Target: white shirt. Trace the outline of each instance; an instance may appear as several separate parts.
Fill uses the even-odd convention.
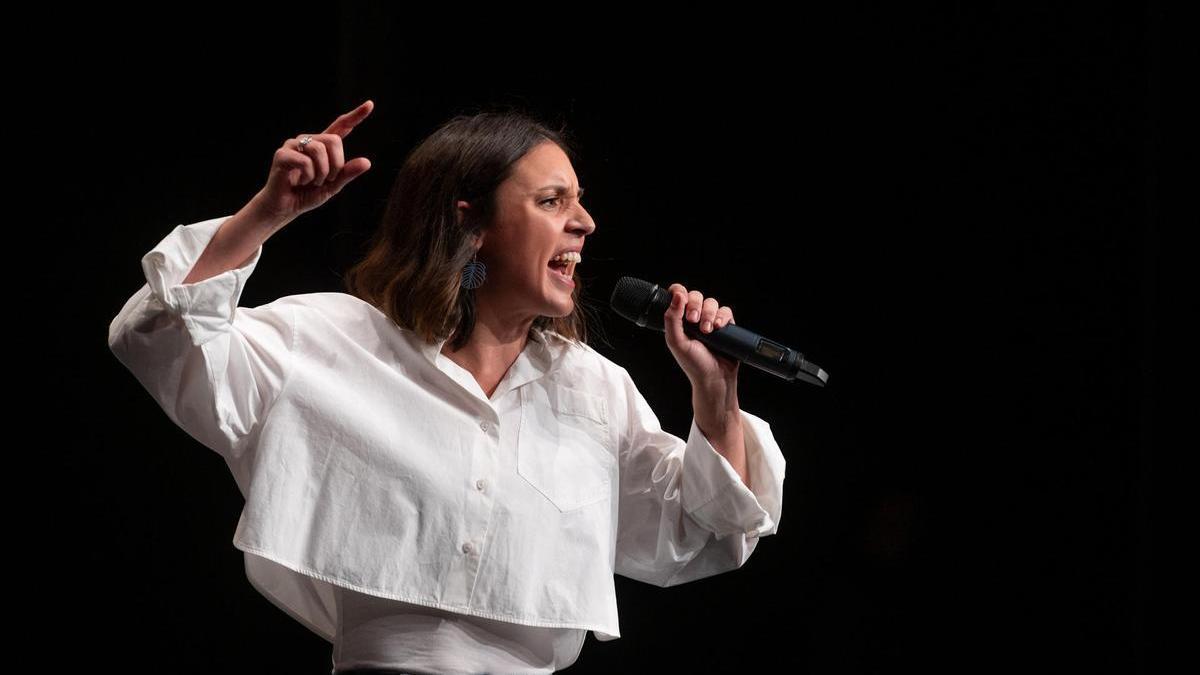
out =
[[[385,667],[402,669],[407,673],[500,673],[551,674],[575,663],[586,637],[585,629],[539,627],[489,619],[377,597],[335,586],[339,604],[338,631],[334,641],[333,660],[337,671],[353,667]]]
[[[257,590],[296,620],[333,643],[338,631],[337,588],[482,619],[546,628],[592,630],[599,641],[620,638],[613,573],[666,588],[743,566],[762,536],[777,532],[786,462],[767,422],[741,410],[751,489],[692,422],[687,441],[665,431],[625,369],[588,347],[550,331],[532,330],[527,345],[489,398],[469,372],[440,353],[444,340],[430,345],[355,295],[331,292],[290,295],[257,307],[238,307],[241,292],[263,253],[261,246],[244,265],[190,285],[181,283],[228,215],[175,228],[141,260],[147,283],[129,299],[109,327],[108,346],[178,426],[224,459],[246,501],[231,543],[243,552],[248,580]]]

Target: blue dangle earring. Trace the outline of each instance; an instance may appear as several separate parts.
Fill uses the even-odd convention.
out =
[[[476,289],[482,285],[486,278],[486,268],[485,264],[477,259],[477,251],[475,257],[463,268],[461,280],[461,287],[471,290]]]

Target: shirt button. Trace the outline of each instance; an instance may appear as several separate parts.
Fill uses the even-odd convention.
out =
[[[483,431],[487,431],[489,427],[488,422],[484,420],[480,420],[480,427]]]
[[[484,479],[478,479],[476,482],[476,486],[478,490],[483,490],[486,484]]]
[[[462,545],[462,551],[468,554],[472,553],[474,549],[473,545],[469,542],[467,542]]]

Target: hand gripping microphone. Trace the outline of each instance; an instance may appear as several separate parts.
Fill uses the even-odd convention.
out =
[[[697,324],[683,320],[683,330],[688,337],[699,340],[711,349],[731,358],[790,381],[800,380],[824,387],[829,375],[821,368],[805,359],[803,354],[731,323],[706,333],[702,332]],[[610,300],[610,306],[618,314],[639,326],[665,332],[663,317],[670,304],[671,294],[667,289],[640,279],[624,276],[617,282]]]

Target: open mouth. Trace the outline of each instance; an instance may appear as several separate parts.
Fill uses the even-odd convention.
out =
[[[575,262],[551,261],[548,265],[551,274],[559,280],[569,285],[574,286],[574,282],[572,277]]]
[[[548,268],[557,279],[571,286],[575,285],[572,279],[575,266],[581,260],[581,256],[576,252],[569,252],[555,257],[547,263]]]

